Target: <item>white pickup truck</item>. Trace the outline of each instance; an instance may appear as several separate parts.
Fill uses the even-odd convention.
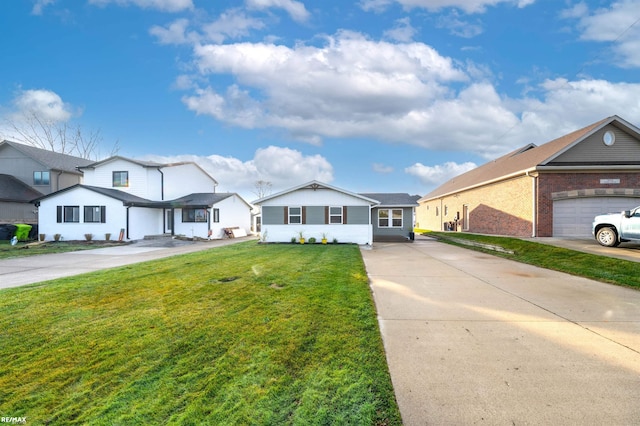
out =
[[[620,213],[613,213],[595,216],[592,228],[592,233],[599,244],[609,247],[617,247],[621,242],[632,241],[636,241],[640,242],[640,207],[634,208],[636,209],[624,211]]]

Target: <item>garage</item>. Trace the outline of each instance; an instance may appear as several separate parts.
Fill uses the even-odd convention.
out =
[[[616,212],[620,212],[632,209],[640,205],[640,199],[636,198],[614,197],[590,197],[586,198],[573,198],[557,200],[553,201],[553,237],[567,237],[588,238],[592,237],[591,232],[592,223],[595,216],[600,214]]]

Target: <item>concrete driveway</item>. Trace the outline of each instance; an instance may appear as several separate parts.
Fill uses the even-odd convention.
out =
[[[371,249],[362,251],[374,296],[391,375],[404,423],[408,425],[526,424],[535,425],[628,425],[640,422],[640,291],[605,284],[510,261],[426,239],[421,239],[412,244],[377,244]]]
[[[194,242],[171,239],[149,240],[140,240],[127,245],[56,254],[49,254],[0,260],[0,289],[18,286],[85,273],[188,253],[249,240],[256,237],[246,237],[235,239],[226,239]]]

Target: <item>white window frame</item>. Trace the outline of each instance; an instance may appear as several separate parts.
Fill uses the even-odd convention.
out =
[[[329,224],[343,224],[343,207],[341,206],[330,206],[329,209]],[[334,209],[339,209],[339,213],[335,213],[331,211]],[[335,222],[334,219],[338,219]]]
[[[404,219],[404,213],[403,209],[396,209],[391,208],[387,209],[378,209],[378,228],[402,228]],[[400,212],[400,218],[399,216],[400,224],[395,226],[394,221],[399,220],[394,216],[394,212]],[[385,220],[387,224],[382,226],[381,220]],[[386,213],[386,217],[381,217],[382,212]]]
[[[302,207],[300,206],[291,206],[293,207],[288,207],[288,223],[291,224],[295,224],[297,225],[302,224]],[[299,213],[293,213],[292,210],[295,209],[299,209]],[[292,218],[298,218],[297,221],[292,221]]]

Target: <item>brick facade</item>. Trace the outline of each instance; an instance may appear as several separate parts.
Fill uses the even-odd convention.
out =
[[[534,194],[534,178],[526,175],[461,192],[438,199],[420,203],[416,211],[417,229],[446,230],[444,223],[451,222],[457,223],[457,231],[526,237],[534,235],[533,220],[537,221],[536,237],[549,237],[553,235],[553,193],[593,190],[595,196],[606,196],[610,190],[620,189],[621,191],[640,188],[640,173],[626,172],[591,172],[587,173],[555,172],[553,173],[540,173],[535,180],[535,190],[537,194],[537,208],[534,216],[533,198]],[[469,224],[464,223],[464,205],[468,206]],[[619,182],[615,184],[600,183],[604,180]],[[455,221],[459,213],[459,221]]]

